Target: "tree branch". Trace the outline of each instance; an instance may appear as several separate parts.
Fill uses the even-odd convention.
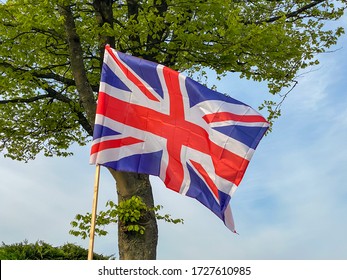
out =
[[[72,79],[66,78],[57,74],[53,73],[47,73],[31,72],[31,74],[35,77],[45,79],[51,79],[64,84],[67,86],[75,86],[75,81]]]
[[[27,104],[31,103],[48,98],[55,99],[69,105],[72,111],[73,112],[77,115],[79,124],[83,127],[86,132],[91,136],[93,135],[93,130],[87,119],[84,115],[80,110],[76,109],[76,102],[65,96],[61,93],[55,90],[51,87],[46,87],[45,90],[47,94],[38,95],[33,97],[25,98],[17,98],[6,100],[0,100],[0,105],[9,104],[22,103]]]
[[[138,22],[138,18],[140,6],[138,0],[127,0],[127,17],[129,21],[132,20],[136,21],[137,24]],[[129,35],[129,42],[131,42],[136,43],[131,45],[132,49],[132,55],[137,56],[141,56],[141,53],[139,53],[139,50],[141,46],[141,42],[140,37],[137,33],[131,33],[133,34]]]
[[[295,17],[308,10],[322,3],[323,2],[325,2],[325,0],[316,0],[300,8],[295,11],[285,14],[285,16],[287,19]],[[265,20],[253,22],[249,21],[243,23],[245,24],[249,24],[253,23],[257,24],[266,23],[271,23],[276,21],[282,18],[282,16],[276,16]]]
[[[46,68],[43,68],[39,70],[32,69],[31,67],[27,67],[30,69],[24,69],[20,67],[16,67],[14,66],[10,63],[3,61],[4,62],[0,62],[0,66],[6,67],[7,68],[11,68],[13,71],[25,73],[29,73],[34,77],[46,79],[50,79],[63,83],[68,86],[75,86],[75,81],[72,79],[67,78],[59,75],[51,71],[54,67],[57,67],[66,65],[67,64],[61,65],[52,65]],[[45,73],[41,73],[42,70],[47,70],[51,72]]]
[[[28,98],[17,98],[6,100],[0,100],[0,104],[18,103],[30,103],[43,99],[47,98],[51,98],[55,96],[51,94],[53,93],[47,93],[49,94],[45,94],[32,97]]]
[[[84,115],[80,110],[76,109],[75,102],[69,98],[63,95],[62,93],[58,92],[52,88],[51,87],[47,87],[49,88],[45,89],[48,93],[50,95],[54,96],[55,98],[56,99],[69,105],[73,112],[77,115],[79,124],[81,125],[88,134],[89,136],[93,136],[93,128],[86,117]]]
[[[109,24],[109,26],[113,29],[114,24],[113,10],[112,5],[114,1],[112,0],[94,0],[93,2],[93,6],[95,11],[96,19],[98,23],[99,27],[103,27],[105,24]],[[100,64],[102,65],[104,53],[104,48],[106,44],[108,44],[112,47],[114,48],[115,46],[115,40],[114,36],[107,36],[99,34],[99,50]]]
[[[158,50],[159,48],[160,43],[164,41],[166,39],[163,39],[165,35],[163,34],[166,34],[169,26],[167,23],[164,23],[162,29],[157,31],[156,35],[158,36],[154,37],[148,33],[146,43],[146,52],[150,54],[156,52],[152,50]],[[160,18],[159,17],[163,18],[165,13],[168,9],[168,5],[166,0],[161,0],[158,4],[157,0],[153,0],[153,6],[155,9],[154,11],[156,18]],[[143,56],[144,59],[153,60],[153,55],[148,56],[144,55]]]
[[[70,58],[71,66],[72,73],[74,78],[81,103],[82,107],[84,108],[86,113],[86,117],[91,127],[95,126],[94,125],[96,108],[96,102],[94,98],[94,94],[87,77],[87,73],[85,67],[83,59],[83,52],[79,35],[77,33],[73,14],[70,6],[60,6],[59,11],[65,20],[65,30],[69,47]]]
[[[315,6],[316,6],[325,1],[326,0],[316,0],[311,3],[306,5],[299,9],[293,12],[286,14],[286,18],[292,18],[297,16],[303,12],[308,10]],[[278,16],[276,17],[274,17],[267,20],[266,22],[270,23],[276,21],[282,17]]]

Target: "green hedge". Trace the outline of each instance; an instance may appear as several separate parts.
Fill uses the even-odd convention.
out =
[[[81,247],[77,245],[70,243],[64,244],[63,246],[55,247],[43,241],[38,241],[35,243],[28,243],[28,240],[23,242],[7,245],[4,242],[0,248],[0,260],[87,260],[88,254],[88,250]],[[107,260],[111,259],[111,256],[105,256],[98,254],[94,253],[93,260]]]

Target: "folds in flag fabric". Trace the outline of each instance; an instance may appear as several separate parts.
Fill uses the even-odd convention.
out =
[[[234,224],[229,203],[233,193],[243,177],[250,160],[259,142],[269,126],[267,120],[249,106],[232,98],[209,89],[178,72],[162,65],[124,54],[106,46],[98,99],[93,141],[91,150],[90,163],[102,165],[116,170],[142,173],[159,176],[168,188],[182,194],[196,199],[207,207],[221,219],[229,229],[235,232]]]

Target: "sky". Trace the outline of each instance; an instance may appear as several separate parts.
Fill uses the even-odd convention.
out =
[[[161,213],[170,213],[172,217],[184,219],[184,225],[174,225],[159,221],[159,241],[157,251],[157,259],[250,259],[254,260],[293,259],[347,259],[347,158],[347,152],[344,148],[347,137],[347,81],[346,77],[347,56],[347,36],[344,35],[330,53],[319,55],[320,64],[299,78],[299,83],[282,105],[282,116],[275,122],[272,133],[262,139],[239,187],[232,199],[231,204],[238,235],[231,233],[215,215],[197,201],[168,190],[158,178],[150,177],[153,187],[155,203],[164,207]],[[35,160],[28,163],[17,162],[0,156],[0,242],[11,244],[27,240],[31,242],[42,240],[55,246],[59,246],[69,242],[88,248],[88,241],[69,235],[70,223],[78,213],[83,214],[91,211],[95,167],[88,164],[90,145],[83,147],[72,146],[75,156],[67,158],[46,158],[40,154]],[[239,79],[236,75],[229,75],[220,81],[210,80],[221,91],[256,108],[268,94],[265,85]],[[94,252],[118,257],[116,226],[109,226],[109,236],[96,238]],[[107,200],[116,200],[115,184],[110,174],[102,168],[99,195],[99,210],[103,210]],[[340,24],[347,26],[347,16]]]

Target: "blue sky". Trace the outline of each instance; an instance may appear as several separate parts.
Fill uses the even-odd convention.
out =
[[[231,204],[237,229],[240,235],[232,234],[215,215],[196,201],[166,189],[158,178],[152,177],[155,203],[165,206],[163,212],[185,220],[184,225],[173,225],[159,222],[158,259],[347,259],[347,243],[345,239],[347,231],[347,152],[344,148],[347,137],[347,82],[346,76],[347,56],[347,37],[345,34],[334,48],[335,52],[319,55],[321,64],[299,78],[299,84],[289,96],[282,107],[282,115],[275,124],[272,132],[260,142],[244,178],[232,199]],[[91,211],[94,174],[94,167],[88,164],[90,147],[72,147],[75,156],[68,158],[45,158],[41,156],[27,164],[0,157],[0,241],[10,244],[27,239],[31,242],[43,240],[56,246],[69,242],[88,247],[88,240],[81,240],[68,234],[70,223],[76,214]],[[240,79],[235,76],[228,76],[221,81],[210,81],[217,85],[217,89],[256,108],[267,95],[267,88],[263,85]],[[113,254],[118,255],[116,226],[108,228],[110,235],[95,240],[95,251],[107,255]],[[116,201],[115,184],[106,170],[101,171],[99,211],[110,198]],[[340,23],[347,27],[346,16]]]

